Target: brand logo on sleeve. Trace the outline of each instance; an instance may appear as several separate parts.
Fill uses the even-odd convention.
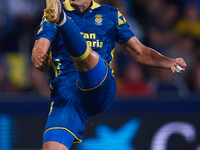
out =
[[[39,27],[41,28],[39,29],[37,34],[39,34],[43,29],[43,27]]]

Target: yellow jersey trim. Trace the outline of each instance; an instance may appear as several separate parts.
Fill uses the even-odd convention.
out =
[[[67,1],[63,2],[64,6],[65,6],[66,10],[70,11],[74,11],[75,9],[70,5],[69,0],[65,0]],[[97,3],[92,0],[92,4],[91,9],[95,9],[101,6],[101,5]]]
[[[109,65],[112,70],[112,74],[114,77],[114,71],[112,67],[112,64],[114,56],[115,48],[111,51],[112,60],[109,64]]]
[[[44,21],[48,22],[45,16],[46,16],[46,13],[44,9],[44,13],[42,18],[43,18],[45,19],[42,19],[41,24],[40,22],[40,26],[43,22],[46,22]]]
[[[97,3],[92,0],[92,4],[91,9],[95,9],[100,7],[101,5]]]
[[[66,10],[70,11],[74,11],[75,9],[70,5],[69,0],[65,0],[65,2],[63,2],[64,6],[65,6]]]
[[[53,89],[52,85],[51,84],[50,82],[50,88]]]
[[[52,101],[51,104],[50,110],[48,115],[50,115],[53,109],[54,101]]]
[[[119,26],[127,22],[125,18],[121,13],[122,12],[118,11],[118,26]]]
[[[61,127],[53,127],[48,129],[44,132],[43,136],[47,131],[54,129],[59,129],[68,131],[70,133],[75,137],[76,141],[72,142],[75,143],[81,143],[83,141],[81,139],[77,138],[77,136],[69,130],[67,128]]]
[[[90,48],[88,44],[87,43],[87,47],[85,53],[83,55],[76,57],[71,56],[74,60],[79,61],[84,60],[87,56],[88,58],[88,56],[90,53]]]
[[[55,75],[56,78],[58,76],[58,72],[54,63],[52,62],[54,61],[51,61],[51,65],[54,71]],[[50,56],[52,60],[52,51],[50,51]]]
[[[105,76],[103,80],[96,86],[92,88],[88,89],[83,89],[78,86],[78,79],[77,82],[76,84],[79,89],[83,91],[89,91],[95,89],[101,85],[105,80],[108,74],[108,65],[106,61],[104,59],[104,61],[106,64],[107,71]]]
[[[110,67],[113,61],[115,49],[115,47],[111,52],[111,53],[112,60],[109,64]]]

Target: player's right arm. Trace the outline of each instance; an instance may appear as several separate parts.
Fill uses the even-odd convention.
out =
[[[47,53],[51,44],[51,43],[56,36],[57,30],[55,24],[49,23],[45,18],[45,13],[40,24],[38,33],[37,33],[35,37],[35,41],[34,46],[32,50],[32,55],[31,59],[34,64],[35,67],[42,72],[44,72],[48,71],[51,66],[51,59],[49,55]]]
[[[51,43],[48,39],[44,38],[40,38],[35,41],[34,46],[32,51],[32,55],[31,59],[34,64],[34,65],[39,71],[44,72],[48,71],[51,66],[51,59],[49,55],[47,53]]]

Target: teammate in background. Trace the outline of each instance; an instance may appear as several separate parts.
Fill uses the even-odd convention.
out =
[[[118,9],[105,5],[96,3],[92,0],[67,0],[61,4],[59,0],[46,0],[47,4],[45,11],[44,17],[41,23],[39,33],[36,35],[34,47],[32,53],[32,60],[36,68],[42,72],[46,72],[51,68],[52,81],[51,82],[50,87],[52,91],[51,98],[51,106],[43,139],[43,150],[69,150],[72,144],[73,143],[82,142],[82,133],[85,126],[85,122],[93,116],[106,110],[114,100],[116,92],[116,83],[110,67],[115,47],[115,42],[122,44],[123,48],[137,61],[143,64],[156,67],[171,69],[173,74],[177,75],[173,68],[178,65],[183,68],[179,73],[185,70],[186,64],[182,58],[171,59],[160,54],[154,50],[145,46],[137,40],[137,39],[131,31],[125,19]],[[51,50],[49,56],[47,53],[51,45]]]

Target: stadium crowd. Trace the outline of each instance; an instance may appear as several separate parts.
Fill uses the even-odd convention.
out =
[[[169,94],[173,93],[182,98],[185,98],[194,93],[200,93],[200,6],[200,0],[112,0],[95,0],[95,1],[113,6],[119,9],[126,19],[129,24],[131,29],[141,42],[163,54],[172,58],[181,57],[185,59],[188,66],[183,74],[176,76],[173,75],[170,70],[165,69],[151,68],[138,63],[123,50],[121,46],[117,45],[114,55],[115,55],[112,66],[115,71],[114,74],[118,83],[118,96],[127,97],[147,97],[162,94]],[[34,92],[48,98],[50,94],[48,73],[42,73],[35,69],[31,61],[31,53],[34,41],[34,37],[37,32],[39,24],[41,20],[45,6],[45,1],[39,0],[1,0],[0,3],[0,95],[4,94],[15,93]]]

